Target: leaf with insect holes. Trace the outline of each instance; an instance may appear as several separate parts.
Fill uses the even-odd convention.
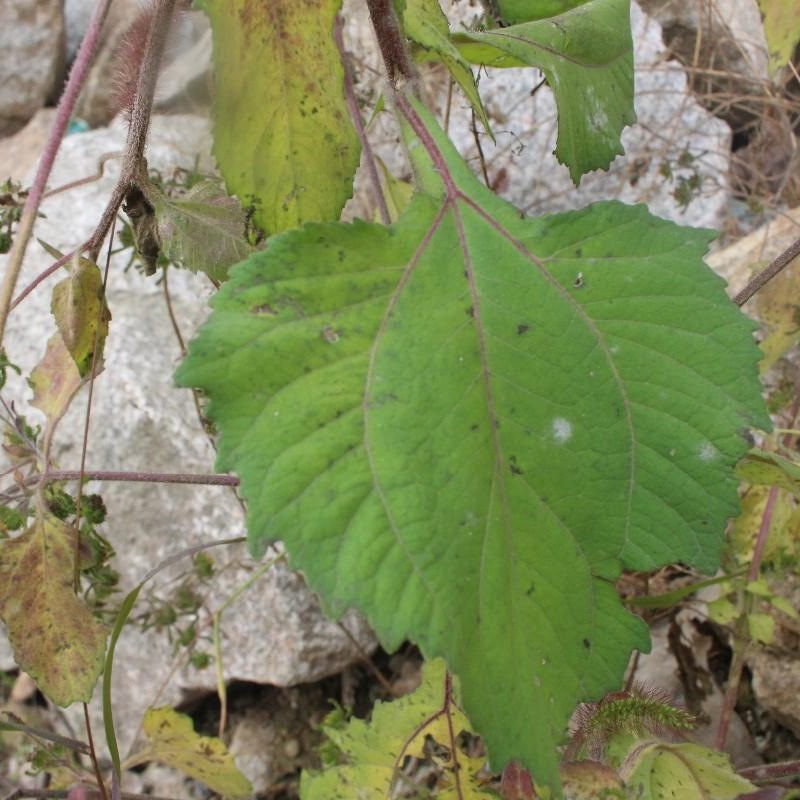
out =
[[[352,191],[352,182],[360,157],[360,145],[346,108],[343,92],[343,68],[333,37],[334,21],[342,0],[316,0],[312,2],[277,0],[259,4],[244,0],[202,0],[213,29],[216,96],[214,103],[214,153],[230,193],[238,195],[245,207],[253,203],[255,223],[270,234],[313,220],[336,220]]]
[[[459,32],[451,37],[463,56],[473,63],[497,67],[535,66],[542,70],[555,97],[558,113],[557,159],[569,168],[571,179],[577,184],[584,173],[597,169],[606,169],[615,156],[623,153],[620,137],[622,129],[636,121],[633,103],[633,54],[629,15],[629,0],[592,0],[552,19],[546,19],[480,32]]]
[[[770,59],[770,72],[774,74],[780,69],[788,64],[792,57],[795,48],[800,42],[800,18],[797,7],[796,0],[758,0],[758,4],[762,13],[765,33],[769,49]]]
[[[398,0],[398,4],[402,6],[401,16],[405,35],[421,46],[425,50],[435,54],[447,68],[454,80],[458,83],[481,122],[485,130],[491,135],[491,128],[469,64],[450,40],[448,21],[437,0]]]
[[[208,786],[212,791],[226,798],[244,798],[252,796],[252,785],[236,766],[233,757],[221,740],[215,737],[202,736],[195,732],[191,718],[168,707],[147,709],[143,723],[143,729],[148,742],[142,750],[124,762],[123,767],[127,768],[151,761],[156,761],[178,770]]]
[[[478,800],[497,796],[483,785],[479,773],[486,759],[469,752],[471,726],[456,702],[457,687],[453,689],[443,660],[437,659],[424,665],[421,685],[411,694],[389,703],[379,701],[373,710],[370,723],[353,717],[346,725],[323,725],[324,731],[343,761],[318,772],[303,771],[300,792],[301,800],[350,800],[357,797],[361,800],[380,800],[394,796],[401,787],[407,792],[415,787],[421,792],[426,784],[420,781],[435,781],[437,798],[441,800]],[[409,758],[414,767],[410,772],[401,769]]]
[[[542,783],[557,783],[556,748],[576,702],[618,688],[631,650],[649,646],[646,625],[623,609],[613,586],[621,568],[648,570],[677,560],[715,571],[726,521],[739,508],[733,466],[748,448],[741,430],[751,424],[769,427],[757,376],[753,326],[727,298],[722,281],[701,262],[711,234],[681,227],[615,202],[530,221],[479,183],[428,113],[399,97],[397,106],[420,138],[409,145],[422,187],[397,223],[389,227],[366,223],[314,225],[273,238],[268,248],[234,269],[176,377],[181,385],[202,387],[221,434],[216,468],[237,471],[248,506],[248,536],[253,553],[278,537],[332,615],[354,605],[366,613],[388,650],[411,638],[430,658],[442,654],[461,681],[466,712],[485,739],[495,768],[517,759]]]
[[[649,742],[635,749],[621,770],[626,786],[631,795],[642,800],[671,800],[678,797],[682,800],[705,800],[710,797],[716,800],[735,800],[740,796],[757,788],[754,784],[736,774],[730,763],[728,755],[696,744],[687,743],[671,744],[660,742]]]
[[[159,238],[163,254],[169,259],[195,272],[204,272],[217,281],[226,280],[229,266],[245,259],[254,249],[246,238],[246,216],[237,200],[227,195],[215,181],[206,180],[195,185],[181,197],[173,198],[161,193],[154,187],[148,187],[147,196],[156,213]]]
[[[17,665],[34,678],[44,694],[58,706],[67,706],[76,701],[88,702],[102,668],[106,636],[105,629],[74,591],[75,530],[40,507],[34,522],[20,537],[0,541],[0,615],[5,623]]]

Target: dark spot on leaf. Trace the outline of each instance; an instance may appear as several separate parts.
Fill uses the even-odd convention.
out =
[[[578,247],[580,248],[576,248],[575,252],[575,256],[578,257],[582,257],[582,248]]]
[[[529,597],[535,592],[535,585],[531,584],[527,590],[525,594]]]
[[[511,473],[515,475],[522,475],[523,473],[521,469],[515,464],[514,463],[510,463],[509,465]]]
[[[583,645],[586,649],[590,649],[591,647],[591,643],[589,639],[584,637],[583,641]]]
[[[479,425],[477,423],[473,423],[470,427],[470,431],[473,432],[477,431],[479,429]]]
[[[522,335],[527,332],[530,328],[530,326],[524,323],[519,323],[517,327],[517,333],[518,335]]]
[[[465,309],[465,311],[466,315],[470,317],[474,317],[474,308],[471,306]]]

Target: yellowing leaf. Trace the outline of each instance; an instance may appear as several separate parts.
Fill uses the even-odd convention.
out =
[[[80,373],[60,334],[56,332],[48,341],[44,357],[31,373],[30,383],[34,391],[33,405],[45,413],[50,425],[55,424],[65,412],[72,398],[82,384]]]
[[[335,798],[366,800],[386,800],[402,785],[406,791],[415,786],[413,775],[400,774],[399,767],[408,756],[427,762],[432,768],[424,772],[429,779],[432,771],[436,774],[436,797],[440,800],[477,800],[496,796],[482,787],[479,773],[485,760],[466,753],[459,734],[470,729],[468,720],[455,701],[453,689],[443,659],[436,659],[425,665],[422,684],[414,693],[392,703],[378,703],[373,712],[371,724],[354,718],[343,728],[326,727],[326,734],[346,759],[345,763],[317,772],[303,772],[300,791],[302,800],[331,800]]]
[[[255,3],[244,0],[204,0],[213,31],[216,92],[214,108],[214,152],[229,190],[241,198],[244,205],[254,203],[254,221],[270,235],[312,220],[336,220],[352,191],[352,180],[359,162],[360,146],[345,105],[343,90],[343,70],[333,37],[333,25],[342,0],[315,0],[311,2],[283,0]]]
[[[631,794],[640,800],[710,800],[734,800],[742,794],[755,790],[756,786],[735,773],[726,754],[698,745],[689,743],[671,744],[657,742],[642,746],[635,753],[623,775],[627,774],[626,787]]]
[[[53,290],[51,309],[65,346],[75,362],[81,379],[89,375],[96,345],[98,349],[96,363],[101,364],[103,346],[108,333],[108,324],[111,318],[104,299],[102,275],[98,266],[87,259],[77,257],[72,261],[70,277],[58,283]]]
[[[792,56],[794,47],[800,39],[800,15],[798,11],[797,0],[759,0],[759,4],[764,20],[764,28],[770,52],[770,69],[773,73],[788,63]]]
[[[773,506],[769,533],[762,557],[765,564],[776,563],[793,556],[797,549],[798,534],[800,534],[800,515],[795,507],[792,495],[780,488]],[[730,538],[730,544],[738,560],[742,563],[748,563],[752,558],[754,545],[761,525],[770,487],[758,485],[749,488],[741,499],[741,513],[734,523]]]
[[[102,667],[105,648],[106,631],[73,589],[75,546],[75,530],[41,508],[32,526],[19,537],[0,541],[0,616],[6,624],[17,664],[34,678],[45,695],[57,705],[66,706],[77,701],[88,702]]]
[[[200,781],[223,797],[237,798],[250,796],[253,792],[250,783],[236,766],[232,756],[219,738],[202,736],[195,732],[190,718],[168,707],[148,709],[142,726],[149,742],[144,750],[131,757],[124,763],[126,768],[149,761],[156,761],[170,766]]]
[[[800,318],[798,309],[800,305],[800,271],[790,265],[760,290],[756,299],[757,314],[767,332],[760,345],[765,357],[760,366],[762,373],[767,370],[794,345],[800,340]]]
[[[739,477],[751,484],[774,486],[784,489],[796,495],[800,495],[800,466],[793,461],[777,454],[755,448],[737,464],[736,472]]]

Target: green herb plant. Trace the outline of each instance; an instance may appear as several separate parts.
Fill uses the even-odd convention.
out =
[[[488,189],[470,170],[423,99],[420,71],[428,61],[443,64],[491,134],[474,70],[519,67],[540,70],[555,96],[559,123],[555,155],[576,181],[622,154],[621,131],[635,122],[629,0],[492,0],[482,28],[452,31],[436,0],[366,0],[385,71],[382,111],[392,115],[413,171],[413,194],[383,192],[392,181],[370,152],[342,40],[339,2],[202,0],[214,34],[214,152],[226,187],[188,175],[178,196],[149,172],[144,157],[155,79],[174,0],[155,0],[140,63],[120,179],[92,237],[53,263],[71,274],[53,293],[57,331],[31,381],[47,423],[35,457],[24,533],[0,541],[0,610],[20,662],[56,703],[87,702],[102,669],[114,784],[121,775],[108,693],[114,646],[141,586],[124,599],[106,650],[106,629],[77,597],[76,530],[47,504],[58,473],[49,458],[53,432],[77,389],[98,377],[109,319],[96,257],[120,207],[148,272],[164,257],[221,283],[211,314],[176,373],[177,384],[202,392],[219,437],[217,471],[234,473],[247,507],[248,543],[256,558],[277,538],[333,617],[353,606],[363,611],[388,651],[411,639],[431,662],[425,689],[448,713],[431,712],[432,743],[400,731],[403,754],[440,763],[449,797],[477,797],[493,790],[559,796],[567,782],[559,750],[577,704],[594,704],[571,748],[602,765],[606,790],[648,797],[638,787],[671,781],[690,762],[715,775],[695,796],[735,797],[747,788],[713,751],[693,751],[656,740],[645,721],[654,715],[672,729],[680,715],[643,696],[617,696],[631,651],[649,649],[648,627],[620,603],[614,584],[623,569],[645,571],[678,561],[710,574],[719,567],[726,521],[738,513],[736,464],[749,451],[748,431],[772,425],[761,396],[753,325],[727,297],[722,281],[702,261],[714,232],[676,226],[639,207],[607,201],[573,212],[529,218]],[[325,777],[304,777],[304,797],[382,797],[401,766],[384,740],[348,749],[349,734],[331,735],[351,776],[334,790]],[[0,297],[0,336],[49,165],[44,158],[18,224]],[[338,222],[362,158],[373,181],[380,221]],[[67,119],[108,5],[100,3],[64,95],[54,135]],[[459,776],[451,712],[480,735],[486,753]],[[153,735],[184,755],[185,722],[152,712]],[[27,602],[44,634],[31,649],[19,606]],[[382,765],[382,783],[354,787],[373,757]],[[600,730],[630,735],[606,761]],[[70,513],[97,524],[79,490]],[[612,721],[624,702],[633,703],[637,725]],[[22,569],[41,572],[40,584],[21,592]],[[190,588],[177,605],[191,619],[198,602]],[[479,771],[503,774],[506,788],[486,787]],[[231,795],[247,792],[234,775]],[[388,713],[404,720],[402,700]]]

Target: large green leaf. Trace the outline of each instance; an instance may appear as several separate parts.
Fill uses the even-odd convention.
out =
[[[203,5],[209,16],[214,38],[215,95],[214,108],[214,152],[229,190],[240,197],[244,205],[255,204],[254,221],[270,234],[313,220],[335,220],[352,192],[352,180],[359,161],[359,144],[343,98],[343,70],[331,31],[342,0],[273,0],[259,4],[244,0],[204,0]]]
[[[249,508],[249,538],[255,553],[279,537],[332,614],[354,605],[364,610],[389,649],[410,637],[430,656],[443,655],[461,679],[466,712],[486,739],[494,765],[521,760],[542,783],[557,783],[556,745],[577,699],[597,698],[619,684],[631,648],[648,648],[646,626],[622,608],[613,586],[621,566],[642,570],[679,559],[707,570],[716,566],[725,520],[738,510],[733,464],[748,448],[739,431],[751,423],[768,426],[759,391],[752,327],[726,297],[722,281],[701,262],[710,233],[677,227],[639,208],[610,203],[531,221],[480,185],[429,116],[400,103],[422,140],[410,149],[431,161],[420,180],[439,194],[417,194],[396,225],[315,225],[274,238],[268,249],[235,268],[177,376],[180,384],[203,387],[221,432],[218,469],[238,471]]]
[[[582,175],[592,170],[607,168],[615,156],[623,153],[620,137],[622,129],[636,120],[633,104],[633,56],[629,14],[629,0],[591,0],[557,17],[481,32],[464,32],[453,35],[453,39],[462,54],[474,63],[498,67],[536,66],[542,70],[555,97],[558,111],[558,134],[556,154],[560,162],[568,166],[572,180],[577,183]]]

